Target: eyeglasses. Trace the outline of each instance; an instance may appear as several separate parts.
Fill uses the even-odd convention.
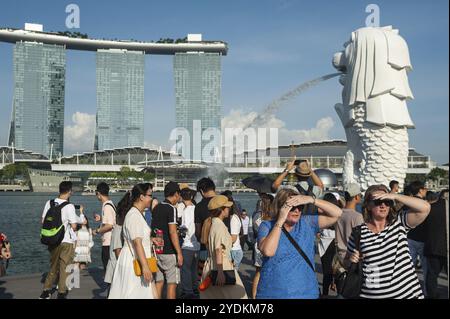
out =
[[[372,200],[369,202],[373,203],[374,206],[381,206],[383,204],[388,207],[392,207],[394,206],[394,202],[391,200],[382,200],[376,199],[378,200]]]

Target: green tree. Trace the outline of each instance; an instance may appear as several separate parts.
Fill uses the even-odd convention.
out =
[[[424,183],[425,183],[426,179],[426,175],[424,174],[406,174],[405,183],[406,184],[408,184],[414,181],[420,181]]]
[[[29,181],[28,168],[28,166],[24,163],[13,163],[15,164],[10,164],[5,166],[1,171],[0,169],[0,179],[7,181],[10,185],[16,179],[20,178],[26,181]]]
[[[437,167],[435,168],[433,168],[427,176],[426,178],[427,180],[438,181],[442,179],[448,179],[449,176],[448,171],[445,170]]]

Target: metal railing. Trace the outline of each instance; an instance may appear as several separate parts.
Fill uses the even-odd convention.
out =
[[[308,160],[312,168],[316,169],[321,168],[337,169],[343,167],[345,156],[311,156],[307,157],[296,158],[298,160]],[[251,168],[270,167],[270,163],[277,162],[275,161],[271,161],[272,157],[262,157],[256,158],[244,157],[244,159],[237,163],[225,163],[224,166],[227,167],[244,167]],[[408,168],[431,168],[435,166],[431,161],[429,156],[408,156]],[[292,160],[291,157],[279,157],[279,167],[285,167],[288,162]]]

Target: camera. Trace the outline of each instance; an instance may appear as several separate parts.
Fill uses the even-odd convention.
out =
[[[183,225],[178,227],[178,234],[180,239],[184,239],[186,237],[188,229],[185,225]]]
[[[80,209],[80,205],[74,205],[75,209],[79,210]]]

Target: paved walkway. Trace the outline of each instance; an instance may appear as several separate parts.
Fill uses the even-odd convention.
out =
[[[0,299],[37,299],[41,293],[43,282],[45,278],[45,274],[33,274],[35,275],[9,276],[0,278]],[[106,291],[103,282],[103,270],[98,268],[91,268],[80,272],[80,288],[75,288],[70,291],[68,299],[102,299],[106,298]],[[252,280],[255,272],[251,259],[252,256],[250,251],[245,251],[243,260],[239,272],[242,280],[246,288],[248,296],[251,296],[251,290]],[[438,283],[440,292],[442,296],[447,296],[447,276],[441,273]],[[321,286],[322,282],[321,266],[318,256],[316,256],[316,267],[318,274],[319,285]],[[335,295],[332,291],[330,296],[332,299]],[[419,271],[419,279],[422,279],[422,275]],[[56,292],[52,297],[56,299]]]

